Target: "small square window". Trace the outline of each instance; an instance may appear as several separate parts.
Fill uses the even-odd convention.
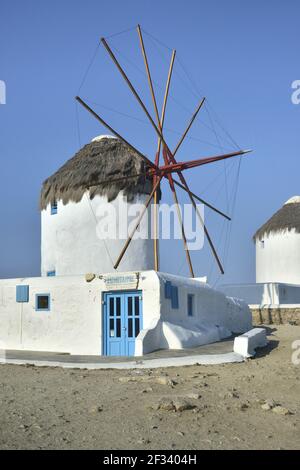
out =
[[[265,243],[264,240],[260,240],[260,247],[263,248],[265,247]]]
[[[53,215],[57,214],[58,206],[57,202],[55,199],[52,203],[51,201],[51,215]]]
[[[50,309],[50,294],[37,294],[36,297],[36,311],[49,311]]]
[[[56,276],[56,271],[54,270],[50,271],[47,272],[47,277],[51,277]]]
[[[188,294],[187,299],[187,308],[188,316],[193,316],[194,314],[194,295],[192,294]]]

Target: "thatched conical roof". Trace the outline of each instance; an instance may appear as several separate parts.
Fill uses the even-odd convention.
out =
[[[137,174],[143,173],[148,169],[143,159],[121,141],[109,136],[100,136],[85,146],[70,159],[51,176],[44,181],[41,191],[40,204],[40,209],[45,209],[48,204],[57,200],[62,200],[65,205],[70,201],[79,202],[88,187],[91,199],[97,195],[106,195],[109,201],[114,200],[118,194],[122,189],[129,202],[133,200],[136,194],[150,194],[152,185],[151,180],[142,176],[134,178],[123,179],[122,181],[109,182],[109,181]],[[98,182],[102,182],[96,186],[91,186]]]
[[[300,196],[294,196],[287,201],[270,219],[257,230],[253,237],[254,240],[258,239],[260,240],[271,233],[277,233],[286,231],[290,231],[294,230],[295,232],[300,233]]]

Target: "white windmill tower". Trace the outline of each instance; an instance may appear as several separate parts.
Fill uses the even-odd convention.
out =
[[[254,236],[256,247],[256,283],[277,282],[295,284],[300,284],[300,196],[294,196],[286,201],[284,205],[268,220],[258,229]]]

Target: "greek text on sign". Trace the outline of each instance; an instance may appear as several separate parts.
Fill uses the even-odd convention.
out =
[[[129,275],[122,275],[104,276],[104,280],[105,284],[108,289],[114,289],[137,288],[138,280],[138,275],[136,274],[131,274]]]

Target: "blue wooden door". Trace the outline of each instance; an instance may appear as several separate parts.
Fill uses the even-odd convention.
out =
[[[142,328],[142,295],[140,291],[133,291],[131,292],[113,292],[105,294],[104,305],[104,318],[105,340],[104,354],[111,356],[129,356],[134,355],[135,345],[135,339]]]

